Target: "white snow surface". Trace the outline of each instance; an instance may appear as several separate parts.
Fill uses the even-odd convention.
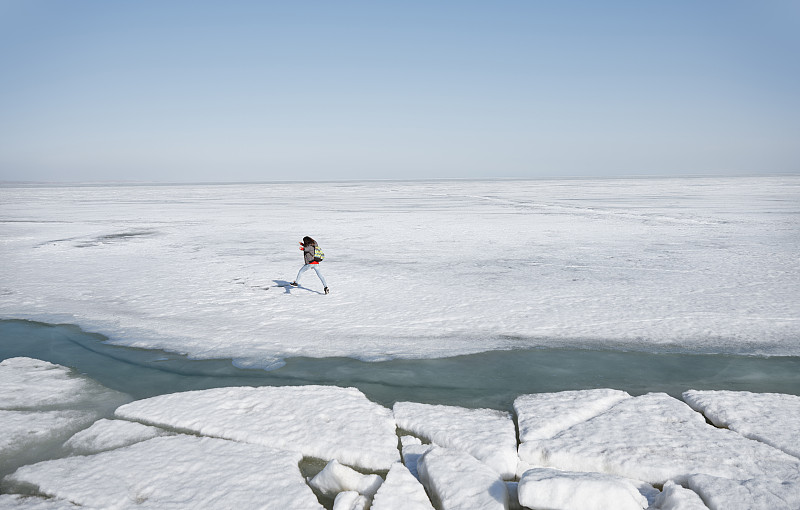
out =
[[[369,469],[387,469],[400,459],[397,443],[396,426],[390,410],[370,401],[358,389],[330,386],[246,387],[220,388],[163,395],[133,402],[116,409],[116,417],[162,427],[194,432],[199,434],[297,451],[306,456],[329,460],[335,459],[344,464]]]
[[[462,450],[488,465],[505,479],[514,479],[518,462],[516,429],[510,413],[487,409],[471,409],[453,406],[423,404],[410,402],[396,402],[393,407],[394,418],[398,426],[437,445]]]
[[[683,393],[683,400],[694,409],[702,413],[716,426],[729,428],[747,437],[770,445],[796,457],[800,457],[800,396],[786,394],[764,393],[754,393],[742,391],[703,391],[691,390]]]
[[[285,357],[428,358],[515,347],[571,344],[655,348],[798,355],[800,347],[800,176],[745,178],[510,181],[379,182],[148,186],[0,187],[0,317],[71,323],[108,335],[114,343],[186,353],[195,358],[233,358],[248,366],[275,366]],[[333,292],[325,297],[315,275],[306,273],[300,289],[279,288],[275,282],[292,282],[302,262],[297,243],[305,234],[314,237],[327,254],[321,267]]]
[[[467,453],[456,449],[434,446],[421,457],[418,464],[419,477],[437,508],[444,510],[508,510],[508,495],[506,485],[496,472]]]
[[[697,474],[688,478],[688,487],[699,494],[710,510],[796,510],[800,508],[800,479],[796,478],[792,480],[758,478],[739,480],[723,478],[702,474]]]
[[[534,508],[546,508],[552,510],[603,510],[612,508],[616,510],[641,510],[648,506],[647,500],[630,481],[620,477],[599,473],[570,472],[544,468],[526,471],[519,482],[518,491],[519,502],[523,507]]]
[[[671,481],[667,481],[664,485],[662,491],[657,497],[652,508],[654,510],[708,510],[708,508],[703,502],[699,495],[693,491],[685,488]]]
[[[530,441],[521,444],[519,450],[521,459],[533,465],[550,466],[563,470],[606,472],[659,485],[669,480],[682,484],[692,474],[707,474],[731,479],[776,478],[782,480],[795,480],[800,478],[800,463],[798,459],[768,445],[747,439],[735,432],[707,424],[703,416],[689,408],[686,404],[665,394],[654,393],[621,401],[609,410],[585,422],[579,423],[549,439]]]
[[[380,487],[375,495],[370,510],[434,510],[432,505],[422,485],[403,464],[397,463],[392,466],[387,474],[385,482]]]
[[[592,389],[561,392],[523,395],[516,398],[513,405],[518,421],[520,442],[539,439],[547,439],[576,424],[587,420],[607,410],[620,401],[631,397],[626,392],[610,389]]]
[[[358,472],[349,467],[343,465],[335,460],[331,460],[322,471],[321,471],[309,481],[309,485],[316,489],[328,497],[336,497],[338,493],[347,492],[355,492],[368,498],[371,499],[383,483],[383,479],[378,475],[374,474],[366,475]]]
[[[303,479],[298,466],[302,457],[298,453],[219,439],[179,435],[152,439],[127,447],[86,457],[80,456],[48,461],[22,467],[3,481],[13,487],[20,485],[35,487],[43,494],[94,508],[178,509],[197,508],[212,509],[251,508],[323,510],[315,496]]]
[[[173,434],[162,429],[124,420],[116,420],[102,419],[97,421],[90,427],[77,433],[64,443],[64,447],[75,454],[86,455],[119,448],[157,437]]]
[[[333,510],[365,510],[369,502],[367,498],[354,491],[339,492],[334,501]]]

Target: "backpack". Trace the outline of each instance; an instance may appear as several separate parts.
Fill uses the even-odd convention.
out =
[[[324,260],[325,256],[323,252],[319,246],[315,246],[314,249],[314,261],[317,262]]]

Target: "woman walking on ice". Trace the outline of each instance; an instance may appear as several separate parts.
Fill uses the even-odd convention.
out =
[[[319,269],[319,262],[322,260],[324,256],[318,248],[317,241],[306,235],[300,243],[300,248],[304,253],[304,265],[300,268],[295,281],[291,282],[291,286],[298,286],[298,282],[302,274],[310,268],[313,268],[323,285],[325,294],[329,294],[329,289],[324,277]]]

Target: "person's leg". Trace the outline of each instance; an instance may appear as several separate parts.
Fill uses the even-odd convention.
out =
[[[325,279],[321,272],[320,273],[319,265],[314,264],[313,267],[317,275],[323,284],[324,287],[327,288],[327,284]]]
[[[307,271],[310,265],[308,264],[304,264],[300,269],[295,280],[295,283],[299,282],[299,280],[302,274],[306,271]]]

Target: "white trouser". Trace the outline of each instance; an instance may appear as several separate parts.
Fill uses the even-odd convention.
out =
[[[313,268],[317,275],[321,281],[324,287],[328,287],[326,281],[319,268],[319,264],[306,264],[301,267],[294,282],[299,282],[301,275],[305,272],[310,268]]]

